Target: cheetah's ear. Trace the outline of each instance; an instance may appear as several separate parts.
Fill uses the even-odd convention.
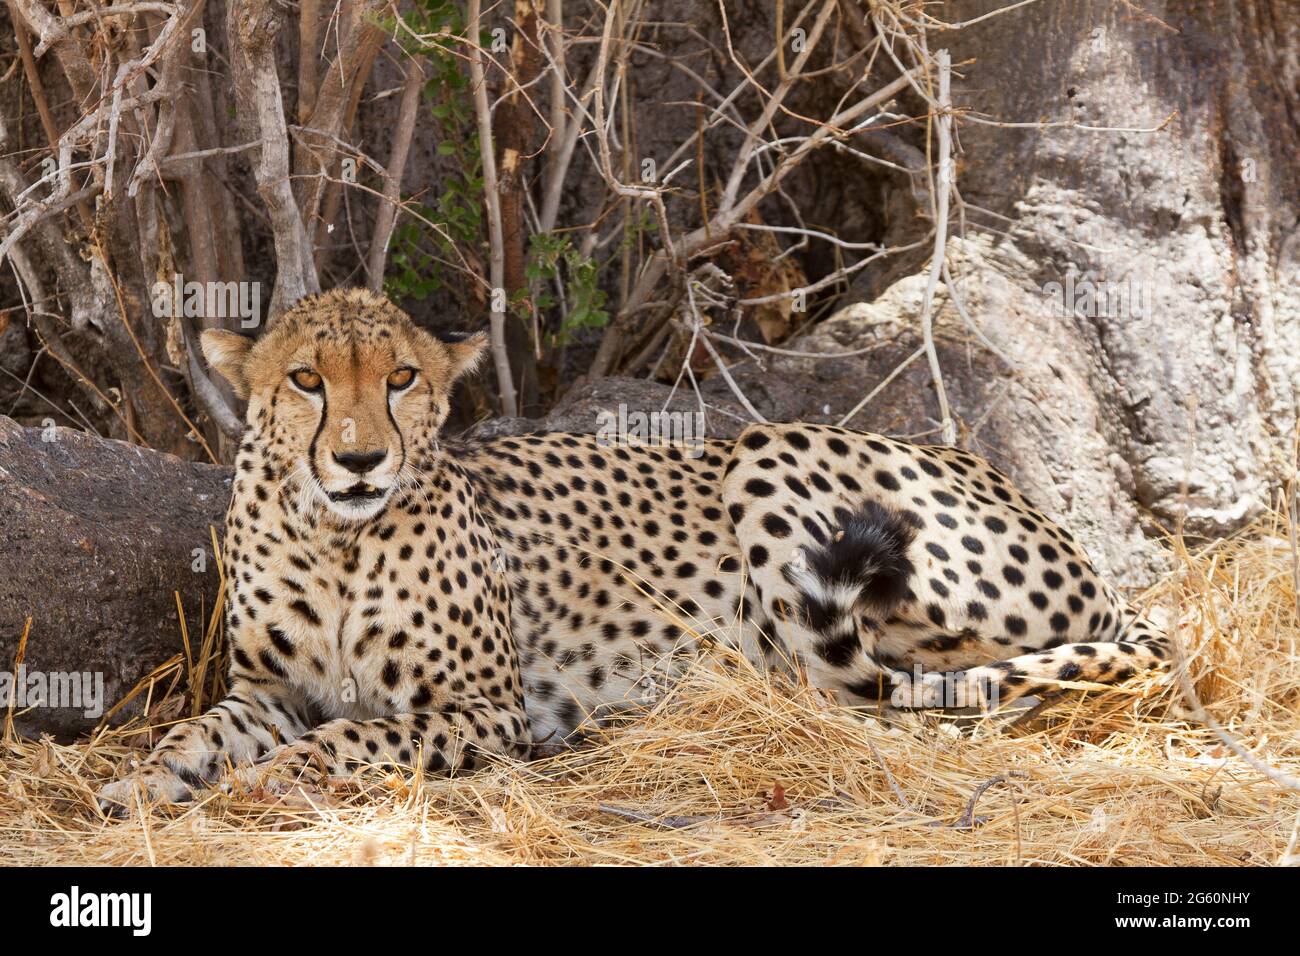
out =
[[[253,339],[228,330],[210,329],[202,332],[200,339],[202,351],[211,367],[217,371],[228,381],[238,397],[242,399],[248,398],[250,387],[245,370],[247,357],[251,348],[254,343]]]
[[[479,365],[487,351],[488,337],[482,330],[473,333],[444,335],[440,340],[446,350],[450,362],[449,380],[453,382],[465,374],[471,372]]]

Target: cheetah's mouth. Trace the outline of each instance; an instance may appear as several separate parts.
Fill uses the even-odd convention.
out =
[[[372,501],[382,498],[388,494],[388,489],[381,489],[365,483],[357,483],[342,491],[326,492],[330,501],[347,503]]]

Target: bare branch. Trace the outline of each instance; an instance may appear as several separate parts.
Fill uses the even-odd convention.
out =
[[[270,216],[277,261],[277,275],[271,303],[272,319],[297,300],[320,289],[310,241],[291,187],[288,136],[275,57],[275,41],[282,24],[281,14],[269,0],[232,0],[229,7],[232,64],[235,68],[235,99],[262,140],[258,160],[254,167],[255,179]]]
[[[378,209],[368,257],[369,287],[376,292],[382,291],[389,242],[395,224],[403,174],[415,128],[425,75],[420,58],[411,56],[403,85],[393,148],[389,164],[384,174],[383,198]]]
[[[504,262],[504,245],[491,116],[483,64],[483,52],[478,42],[481,31],[481,0],[470,0],[468,10],[469,66],[482,159],[484,202],[489,231],[490,347],[498,382],[498,391],[502,414],[512,416],[517,415],[517,398],[505,338],[505,328],[507,303],[499,301],[505,297]]]
[[[232,438],[239,438],[246,428],[245,424],[228,403],[218,387],[209,377],[195,346],[193,329],[189,321],[182,321],[181,325],[190,383],[195,398],[203,410],[224,434]]]
[[[915,74],[922,73],[923,67],[919,65],[853,105],[838,112],[801,142],[799,146],[782,159],[775,168],[747,193],[725,209],[718,209],[709,221],[676,242],[674,251],[684,261],[728,236],[762,199],[776,191],[783,180],[818,147],[855,132],[849,126],[874,107],[886,102],[911,83]],[[668,272],[674,247],[670,246],[654,255],[639,274],[637,282],[622,309],[608,328],[594,359],[589,375],[597,377],[609,374],[617,360],[623,336],[644,304],[648,302]]]
[[[69,28],[43,5],[40,0],[10,0],[11,10],[18,12],[27,28],[38,38],[38,45],[33,55],[38,59],[51,47],[55,48],[55,54],[78,100],[84,100],[96,82],[95,72],[88,59],[77,45],[61,42],[70,37]]]
[[[295,152],[293,166],[296,184],[294,193],[309,233],[315,234],[318,216],[325,226],[333,220],[333,213],[320,214],[329,182],[324,175],[333,157],[315,137],[330,138],[344,134],[352,119],[363,88],[386,34],[367,18],[387,5],[388,0],[357,0],[348,6],[342,42],[335,56],[325,70],[304,127],[308,131],[304,137],[306,147]],[[337,197],[337,186],[331,190]],[[300,102],[299,114],[304,110]]]
[[[951,149],[951,107],[950,88],[951,60],[947,50],[939,50],[936,56],[938,72],[938,103],[941,111],[935,118],[939,169],[937,189],[932,184],[931,194],[934,198],[935,237],[930,270],[922,306],[922,322],[925,348],[938,401],[942,439],[945,444],[953,444],[956,438],[956,426],[949,407],[933,334],[933,302],[936,289],[945,265],[949,202],[955,169]]]
[[[321,5],[320,0],[301,0],[299,14],[299,43],[298,100],[297,114],[299,123],[305,124],[309,122],[311,110],[316,101],[318,88],[318,52],[320,44],[320,27]]]

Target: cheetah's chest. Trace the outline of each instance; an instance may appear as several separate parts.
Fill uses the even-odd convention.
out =
[[[424,625],[418,566],[403,567],[390,559],[387,549],[358,546],[340,551],[313,549],[288,550],[236,587],[236,603],[258,624],[238,649],[303,693],[318,709],[323,720],[342,716],[357,719],[388,715],[402,708],[395,696],[393,672],[418,675],[428,664],[432,636]]]

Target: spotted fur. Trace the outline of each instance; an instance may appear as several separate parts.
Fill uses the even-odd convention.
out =
[[[950,703],[940,692],[958,686],[992,705],[1075,681],[1114,682],[1169,660],[1169,638],[1118,599],[1071,536],[1039,512],[989,463],[958,449],[918,445],[827,425],[752,425],[735,441],[706,441],[701,448],[627,447],[590,435],[542,434],[462,443],[438,442],[453,382],[478,361],[483,341],[436,341],[385,300],[357,290],[305,299],[256,344],[225,333],[205,333],[204,354],[250,403],[226,528],[227,630],[232,648],[229,697],[200,718],[176,726],[133,774],[103,790],[104,806],[125,805],[136,786],[158,799],[180,800],[252,760],[255,775],[270,765],[337,776],[385,762],[440,771],[471,768],[490,755],[525,756],[535,744],[562,740],[590,715],[640,698],[661,670],[705,640],[734,644],[758,661],[796,666],[850,704],[904,691],[916,706]]]

